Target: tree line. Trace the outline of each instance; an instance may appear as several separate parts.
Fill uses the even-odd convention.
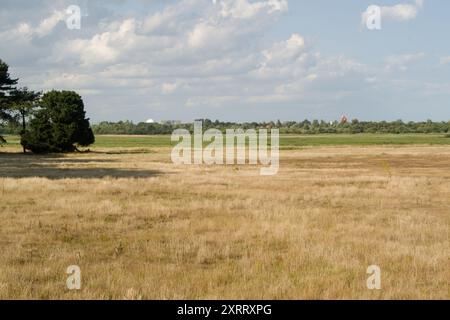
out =
[[[265,129],[278,128],[282,134],[347,134],[370,133],[399,134],[411,134],[418,133],[422,134],[435,133],[446,134],[450,133],[450,121],[446,122],[434,122],[430,120],[422,122],[404,122],[400,120],[391,122],[382,121],[380,122],[352,120],[344,123],[336,121],[332,122],[328,122],[316,120],[311,121],[307,120],[298,122],[294,121],[283,122],[279,121],[273,122],[256,122],[242,123],[214,121],[207,119],[201,119],[204,131],[211,128],[220,129],[223,133],[227,129]],[[121,121],[117,122],[101,122],[92,126],[95,134],[151,135],[171,134],[176,129],[182,128],[193,132],[193,123],[176,124],[164,123],[134,123],[130,121]]]
[[[30,90],[25,87],[17,87],[19,79],[13,78],[9,73],[9,66],[0,59],[0,146],[8,141],[1,134],[20,134],[24,154],[28,150],[34,153],[63,152],[74,152],[78,146],[86,147],[95,142],[95,138],[88,119],[85,116],[84,104],[80,95],[73,91],[58,91],[54,90],[44,93]]]

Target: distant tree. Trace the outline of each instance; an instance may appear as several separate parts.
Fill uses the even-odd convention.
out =
[[[89,119],[85,118],[84,104],[81,97],[76,93],[72,91],[52,91],[43,95],[40,101],[40,109],[35,113],[34,118],[30,121],[29,128],[22,136],[21,143],[26,150],[30,150],[35,153],[60,152],[72,152],[77,150],[77,146],[87,146],[94,143],[95,139],[89,123]]]
[[[444,133],[450,132],[450,122],[411,122],[405,123],[400,120],[393,122],[381,121],[383,122],[363,121],[355,120],[341,124],[337,120],[330,122],[316,120],[312,122],[305,120],[300,122],[288,121],[281,124],[280,133],[305,134],[338,134],[361,133]],[[171,134],[173,130],[182,128],[192,132],[193,126],[191,122],[187,123],[175,123],[162,125],[157,123],[152,124],[142,123],[135,124],[130,121],[120,121],[115,123],[111,122],[103,122],[93,125],[93,131],[97,134],[137,134],[150,135]],[[210,124],[224,133],[226,129],[239,128],[246,130],[251,129],[269,129],[276,125],[274,122],[249,122],[243,123],[223,122],[217,120]],[[205,125],[207,120],[204,120],[204,131],[207,129]]]
[[[11,120],[12,118],[10,111],[10,103],[8,93],[13,90],[19,79],[11,79],[9,72],[9,66],[4,62],[0,58],[0,122],[7,120]],[[5,142],[4,138],[0,136],[0,144]]]

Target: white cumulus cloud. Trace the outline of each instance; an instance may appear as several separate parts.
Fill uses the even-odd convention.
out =
[[[416,18],[419,12],[423,8],[424,0],[417,0],[413,3],[408,3],[398,4],[391,6],[380,6],[381,12],[381,19],[383,20],[401,22],[412,20]],[[362,13],[362,17],[361,20],[364,25],[369,17],[367,11]]]

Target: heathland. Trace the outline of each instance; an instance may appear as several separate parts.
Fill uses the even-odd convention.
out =
[[[0,228],[0,298],[76,299],[80,298],[129,299],[151,298],[172,299],[196,298],[311,299],[349,298],[360,299],[449,299],[450,139],[442,135],[366,135],[281,136],[280,173],[263,178],[255,166],[176,166],[170,160],[171,145],[170,136],[97,136],[96,142],[87,153],[23,155],[17,137],[6,137],[9,143],[0,150],[0,213],[2,217]],[[66,268],[71,265],[81,266],[82,288],[77,292],[66,288]],[[381,267],[382,290],[368,290],[366,270],[371,264]]]

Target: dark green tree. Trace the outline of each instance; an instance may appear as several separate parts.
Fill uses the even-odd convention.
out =
[[[17,83],[19,79],[11,79],[9,72],[9,66],[4,62],[0,58],[0,122],[5,121],[11,120],[12,118],[10,107],[9,92],[14,89],[14,87]],[[5,142],[4,138],[0,135],[0,144]]]
[[[10,107],[13,112],[17,114],[17,116],[21,122],[23,132],[26,130],[26,120],[28,116],[32,113],[32,111],[38,107],[38,103],[41,93],[32,91],[25,87],[26,88],[15,89],[10,92]]]
[[[26,150],[30,150],[35,153],[60,152],[72,152],[77,150],[77,146],[85,147],[95,142],[95,139],[89,123],[89,119],[85,118],[84,104],[82,98],[76,93],[72,91],[51,91],[43,95],[39,103],[40,109],[35,112],[34,118],[30,121],[29,128],[22,136],[21,143]]]
[[[30,125],[31,131],[26,131],[21,137],[21,144],[25,150],[30,150],[35,153],[40,153],[59,152],[55,145],[52,124],[49,117],[48,113],[42,110],[36,113],[34,118],[30,121]]]
[[[33,110],[37,108],[38,103],[41,93],[28,90],[27,88],[23,88],[19,89],[15,89],[10,92],[10,109],[14,112],[16,117],[21,121],[22,127],[20,134],[23,135],[26,131],[26,121],[28,117],[29,117]],[[25,147],[24,152],[25,154]]]

